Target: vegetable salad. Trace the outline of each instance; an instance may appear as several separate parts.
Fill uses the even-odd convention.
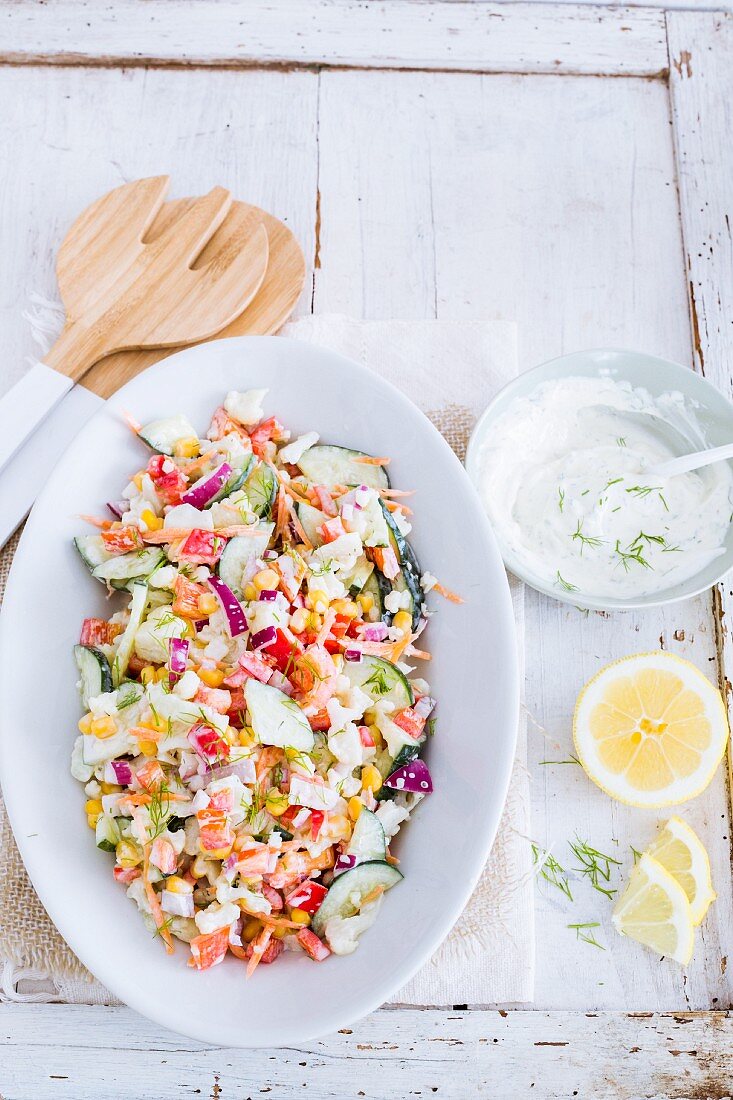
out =
[[[72,774],[85,786],[87,818],[98,847],[114,855],[113,874],[170,953],[176,938],[190,945],[189,965],[205,970],[231,954],[247,962],[247,973],[293,949],[317,960],[354,951],[360,934],[375,921],[384,893],[403,879],[389,845],[418,802],[432,790],[431,774],[419,755],[433,722],[434,701],[414,662],[430,659],[418,640],[427,623],[426,592],[432,589],[458,600],[421,569],[409,544],[407,494],[389,486],[387,459],[320,443],[314,431],[293,439],[281,423],[261,410],[266,391],[230,392],[202,437],[182,414],[132,428],[151,451],[105,518],[85,517],[97,530],[74,541],[92,576],[125,600],[109,619],[85,618],[75,653],[84,712],[72,756]]]

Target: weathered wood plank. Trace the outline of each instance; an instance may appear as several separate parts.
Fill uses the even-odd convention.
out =
[[[591,345],[637,347],[688,363],[692,356],[666,87],[660,82],[574,78],[374,73],[322,73],[320,111],[320,268],[316,271],[315,308],[371,317],[495,318],[518,321],[521,368]],[[571,717],[578,688],[607,661],[664,645],[715,676],[716,646],[710,600],[706,597],[662,610],[589,617],[529,591],[526,599],[527,705],[548,735],[529,728],[533,836],[572,869],[568,843],[576,833],[622,862],[625,875],[633,857],[629,846],[644,847],[662,815],[626,808],[604,796],[577,766],[541,762],[568,759],[572,750]],[[709,844],[718,899],[702,928],[694,958],[687,972],[618,937],[610,925],[611,902],[582,882],[573,883],[574,904],[544,885],[537,889],[537,1005],[542,1008],[704,1008],[731,1004],[731,984],[723,956],[729,956],[731,923],[730,846],[723,770],[703,796],[680,810]],[[577,941],[568,923],[599,920],[603,951]]]
[[[733,208],[733,147],[730,136],[733,125],[733,17],[716,13],[676,12],[667,15],[670,68],[670,90],[693,339],[695,367],[729,398],[733,399]],[[730,713],[733,672],[733,639],[730,628],[733,617],[733,588],[730,577],[715,590],[716,639],[721,689],[728,695]],[[733,753],[728,749],[729,787],[733,793]]]
[[[12,1006],[0,1006],[0,1093],[5,1100],[79,1100],[157,1100],[174,1096],[247,1097],[270,1094],[280,1100],[302,1096],[328,1100],[402,1100],[410,1096],[463,1100],[470,1096],[506,1100],[535,1096],[544,1100],[566,1100],[573,1096],[598,1100],[673,1100],[729,1097],[733,1078],[733,1020],[728,1013],[662,1015],[611,1013],[596,1015],[532,1012],[380,1010],[351,1029],[289,1049],[238,1050],[210,1048],[157,1028],[129,1010],[66,1006]]]
[[[667,60],[663,13],[646,9],[487,3],[454,3],[443,0],[385,0],[380,4],[346,0],[251,0],[244,4],[231,0],[192,5],[185,0],[115,0],[58,0],[42,5],[30,0],[17,0],[0,11],[0,58],[13,63],[231,65],[313,65],[494,71],[606,73],[616,75],[657,75],[665,70]]]

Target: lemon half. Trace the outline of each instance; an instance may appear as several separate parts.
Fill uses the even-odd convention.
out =
[[[698,795],[709,783],[725,751],[728,734],[726,711],[720,693],[694,665],[669,653],[661,651],[630,656],[605,666],[582,690],[576,703],[573,733],[578,758],[590,778],[609,795],[627,804],[644,807],[659,807],[678,804]]]
[[[682,887],[656,859],[645,852],[632,871],[626,889],[614,907],[612,919],[617,931],[684,965],[690,961],[694,943],[694,928],[689,901]]]

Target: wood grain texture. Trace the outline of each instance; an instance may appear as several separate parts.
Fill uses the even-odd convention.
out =
[[[733,1068],[733,1019],[726,1013],[660,1015],[611,1013],[597,1015],[533,1012],[380,1010],[350,1029],[292,1048],[249,1050],[215,1049],[156,1028],[130,1010],[71,1006],[0,1006],[0,1092],[5,1100],[162,1100],[174,1096],[236,1098],[263,1096],[325,1100],[404,1100],[405,1096],[465,1100],[476,1097],[507,1100],[536,1096],[542,1100],[639,1100],[729,1099]]]
[[[263,280],[253,299],[243,312],[210,339],[218,339],[246,334],[263,335],[277,332],[291,314],[302,292],[306,271],[305,259],[295,236],[281,220],[255,206],[234,200],[223,223],[201,253],[196,266],[204,265],[231,241],[235,242],[240,234],[251,235],[262,225],[267,233],[268,245],[267,266]],[[94,366],[84,378],[84,386],[103,398],[109,397],[123,384],[147,367],[179,349],[171,348],[121,352],[105,358]],[[148,236],[161,232],[192,205],[193,199],[179,199],[164,204]]]
[[[517,319],[521,368],[588,346],[633,346],[684,362],[691,362],[691,339],[666,87],[660,82],[576,78],[323,72],[320,109],[320,267],[315,274],[315,310],[339,310],[358,316]],[[571,718],[578,689],[603,663],[634,652],[669,648],[716,677],[715,623],[707,596],[665,609],[589,616],[528,590],[526,598],[527,703],[531,716],[529,743],[534,838],[571,870],[575,862],[568,845],[576,833],[622,862],[621,879],[629,872],[633,847],[644,847],[663,814],[630,809],[608,799],[568,760],[572,751]],[[728,1006],[732,999],[727,965],[732,913],[728,809],[722,768],[705,795],[680,810],[709,844],[718,899],[702,928],[693,960],[686,972],[616,935],[610,924],[611,903],[576,876],[572,883],[574,904],[542,883],[537,890],[537,1004],[539,1008],[606,1009]],[[599,921],[602,950],[576,941],[571,922]],[[379,116],[390,120],[388,126],[373,125]]]
[[[667,59],[663,13],[641,8],[488,3],[483,0],[459,4],[444,0],[383,0],[378,4],[350,0],[217,0],[192,5],[185,0],[116,0],[115,5],[92,0],[59,0],[42,6],[31,0],[17,0],[0,10],[0,58],[12,63],[91,64],[135,65],[157,63],[183,65],[324,66],[534,72],[600,73],[618,75],[658,75],[666,69]]]
[[[174,194],[203,194],[219,181],[235,195],[280,218],[298,241],[311,266],[315,248],[317,75],[309,73],[178,71],[0,67],[0,102],[14,104],[11,111],[0,112],[0,143],[4,149],[25,148],[23,157],[5,158],[1,171],[0,208],[5,262],[0,268],[0,326],[5,344],[0,392],[23,375],[29,357],[39,356],[23,313],[31,307],[29,296],[34,292],[53,299],[57,295],[54,262],[61,240],[79,210],[118,183],[171,170]],[[310,286],[296,307],[303,311],[310,304]],[[53,201],[49,201],[46,182],[54,179]]]
[[[733,399],[733,176],[733,18],[729,14],[680,12],[667,14],[670,61],[670,90],[692,329],[695,366],[729,399]],[[733,587],[729,578],[718,587],[715,594],[716,640],[720,688],[726,695],[731,713],[731,682],[733,678],[733,642],[730,626],[733,615]],[[733,793],[733,754],[728,750],[729,790]]]

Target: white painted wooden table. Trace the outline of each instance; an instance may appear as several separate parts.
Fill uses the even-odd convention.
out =
[[[729,15],[704,11],[403,0],[207,0],[51,0],[0,2],[0,170],[2,390],[19,376],[31,347],[22,314],[30,289],[53,292],[53,257],[64,228],[89,199],[127,179],[170,170],[180,195],[221,184],[286,219],[304,247],[312,272],[299,311],[340,311],[370,318],[501,318],[519,321],[521,367],[593,345],[630,346],[691,364],[730,395],[733,342],[733,26]],[[731,977],[726,963],[733,947],[728,782],[723,768],[710,789],[685,812],[709,843],[719,897],[703,927],[694,960],[685,972],[612,935],[607,900],[580,883],[572,907],[553,891],[537,890],[537,1003],[520,1009],[382,1010],[349,1031],[287,1051],[213,1051],[155,1028],[125,1009],[5,1005],[0,1008],[0,1095],[6,1099],[211,1096],[442,1097],[717,1097],[733,1092]],[[587,616],[528,592],[526,705],[538,724],[530,733],[534,837],[563,859],[575,832],[625,862],[649,839],[658,817],[612,804],[566,761],[571,750],[570,717],[578,686],[607,659],[660,646],[689,657],[727,688],[733,653],[724,617],[733,596],[729,587],[665,611]],[[601,950],[576,941],[568,923],[598,920]]]

